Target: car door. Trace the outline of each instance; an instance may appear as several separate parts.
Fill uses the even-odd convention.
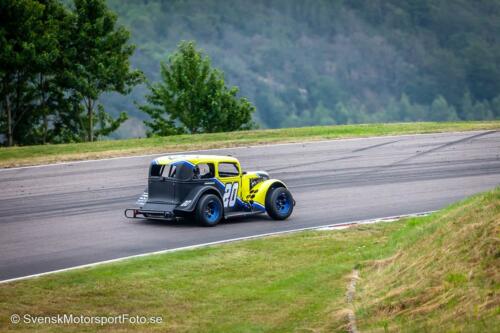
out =
[[[242,202],[240,198],[241,194],[241,172],[240,167],[238,163],[230,162],[223,162],[225,161],[217,163],[217,177],[220,182],[224,184],[223,202],[224,210],[227,212],[235,212],[243,210]]]

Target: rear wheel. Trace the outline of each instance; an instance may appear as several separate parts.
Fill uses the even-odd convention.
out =
[[[195,217],[198,223],[204,226],[212,227],[219,223],[223,216],[223,210],[222,203],[219,197],[213,194],[209,194],[202,196],[198,202],[195,213]]]
[[[270,217],[276,220],[283,220],[289,217],[293,210],[293,198],[290,192],[286,188],[282,187],[278,187],[273,189],[270,189],[266,197],[266,211]]]

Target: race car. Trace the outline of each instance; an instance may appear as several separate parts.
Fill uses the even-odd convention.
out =
[[[136,202],[137,208],[126,209],[124,213],[127,218],[140,218],[170,220],[181,218],[190,218],[195,220],[203,226],[215,226],[223,219],[242,216],[266,213],[275,220],[284,220],[290,216],[295,205],[295,201],[284,182],[276,179],[270,179],[269,174],[264,171],[243,172],[239,162],[236,158],[229,156],[201,155],[170,155],[154,159],[149,167],[148,184],[147,188]]]

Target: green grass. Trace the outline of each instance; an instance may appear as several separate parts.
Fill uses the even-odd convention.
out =
[[[339,231],[311,231],[152,256],[0,285],[0,332],[36,330],[40,332],[148,331],[155,332],[322,332],[345,331],[347,320],[346,288],[353,268],[358,267],[360,273],[354,305],[360,330],[377,332],[390,331],[473,331],[492,332],[500,328],[500,188],[459,203],[428,217],[407,219],[398,222],[359,226]],[[131,315],[162,316],[164,323],[147,325],[73,326],[24,324],[11,325],[8,318],[12,314],[53,315],[66,313],[104,316],[126,313]]]
[[[363,330],[375,332],[389,331],[394,332],[500,332],[500,187],[491,192],[470,198],[464,202],[458,203],[439,213],[425,218],[409,220],[404,227],[392,234],[392,255],[383,259],[366,263],[362,271],[362,279],[355,304],[358,315],[358,324]]]
[[[180,151],[242,146],[268,143],[285,142],[291,142],[360,137],[441,132],[500,129],[500,121],[489,121],[487,122],[405,123],[327,126],[278,129],[274,130],[262,130],[192,135],[182,135],[166,137],[104,141],[84,143],[29,146],[0,148],[0,167],[8,167],[49,163],[77,160],[124,156],[136,154],[161,153]]]

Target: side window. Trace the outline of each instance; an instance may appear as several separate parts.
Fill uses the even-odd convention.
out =
[[[233,163],[229,163],[225,162],[226,163],[219,163],[218,168],[220,178],[221,177],[229,177],[238,176],[239,174],[239,170],[237,165]]]
[[[177,169],[177,166],[175,165],[171,165],[168,172],[168,175],[165,176],[168,176],[170,178],[175,178]]]
[[[152,165],[150,169],[150,176],[153,177],[161,177],[163,174],[165,167],[165,165]]]
[[[214,164],[210,163],[200,163],[196,167],[195,166],[193,179],[206,179],[213,178],[215,175],[215,169]]]

